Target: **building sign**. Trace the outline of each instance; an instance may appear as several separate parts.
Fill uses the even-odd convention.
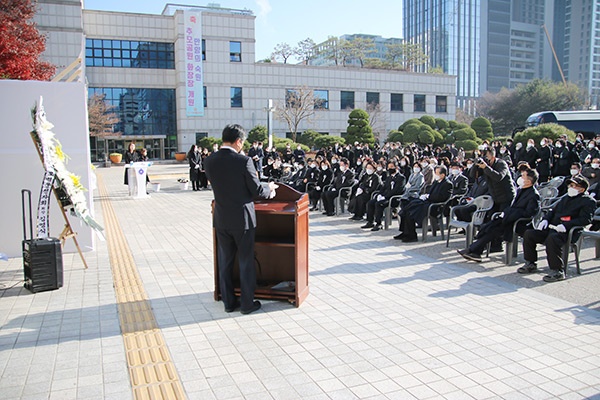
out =
[[[201,13],[187,10],[185,10],[184,15],[185,21],[184,25],[185,29],[185,71],[186,115],[189,117],[204,115],[203,77],[202,64],[202,44]]]

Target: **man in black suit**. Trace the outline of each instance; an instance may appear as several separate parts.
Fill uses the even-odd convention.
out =
[[[538,179],[538,174],[536,170],[532,169],[526,169],[521,172],[521,176],[517,181],[519,188],[517,191],[516,197],[512,205],[506,208],[492,220],[484,224],[477,235],[477,240],[466,249],[458,250],[458,253],[466,259],[477,262],[482,262],[481,255],[488,244],[496,239],[502,238],[506,241],[512,241],[512,231],[513,225],[518,219],[523,218],[534,217],[538,212],[540,208],[540,195],[534,186]],[[517,226],[517,233],[523,234],[526,228],[526,222],[520,222]]]
[[[244,315],[260,309],[262,303],[253,300],[256,286],[256,274],[254,262],[254,245],[256,218],[253,199],[258,198],[268,199],[274,197],[276,186],[273,182],[261,184],[251,158],[240,154],[247,134],[240,125],[229,125],[224,128],[222,135],[223,144],[219,150],[205,159],[204,163],[206,174],[211,183],[214,195],[213,225],[215,229],[218,243],[217,250],[220,292],[227,312],[232,312],[239,308]],[[237,253],[240,273],[241,301],[235,298],[233,270]]]
[[[349,160],[345,158],[341,158],[339,165],[339,169],[340,173],[335,178],[332,185],[325,191],[321,194],[322,203],[325,210],[322,214],[329,216],[335,216],[334,209],[335,209],[334,202],[337,197],[340,196],[340,189],[347,187],[351,187],[354,183],[354,174],[350,169],[349,164]]]
[[[394,161],[389,161],[387,166],[389,175],[386,179],[380,192],[374,199],[370,199],[367,203],[367,223],[360,228],[365,229],[371,229],[371,231],[378,231],[383,228],[381,227],[384,209],[389,206],[394,207],[398,206],[400,199],[395,199],[395,203],[390,205],[391,197],[403,194],[406,186],[406,179],[404,175],[398,172],[397,163]]]
[[[250,157],[253,161],[254,166],[256,170],[262,175],[264,154],[262,147],[262,143],[256,141],[253,142],[253,146],[249,149],[248,153],[248,157]]]

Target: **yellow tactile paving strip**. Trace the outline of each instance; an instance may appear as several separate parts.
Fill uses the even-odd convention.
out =
[[[124,341],[129,372],[135,400],[158,399],[185,399],[185,394],[162,334],[158,327],[149,301],[142,282],[140,278],[130,250],[108,196],[102,177],[98,176],[98,187],[105,224],[107,244],[110,259],[121,329]]]

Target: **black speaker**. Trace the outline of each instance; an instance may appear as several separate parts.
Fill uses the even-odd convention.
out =
[[[63,273],[62,250],[60,239],[55,238],[33,238],[27,239],[26,231],[25,194],[29,195],[29,208],[30,230],[33,237],[33,231],[31,211],[31,191],[23,189],[22,195],[24,239],[22,242],[22,249],[24,273],[25,282],[24,287],[34,293],[57,289],[63,286]]]

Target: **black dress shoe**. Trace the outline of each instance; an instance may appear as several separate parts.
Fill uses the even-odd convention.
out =
[[[373,228],[374,226],[375,225],[371,222],[368,222],[364,225],[360,227],[363,229]]]
[[[403,243],[407,243],[418,242],[418,238],[416,237],[403,237],[402,240]]]
[[[233,312],[238,309],[240,308],[240,301],[238,300],[236,300],[235,305],[234,303],[233,307],[225,307],[225,312],[229,313]]]
[[[327,216],[335,216],[335,213],[331,212],[332,213],[326,213]]]
[[[503,247],[501,246],[497,246],[499,247],[491,247],[490,249],[490,253],[502,253],[503,251]]]
[[[380,224],[378,224],[374,226],[371,230],[372,231],[378,231],[382,229],[382,225]]]
[[[404,237],[404,233],[400,233],[400,234],[394,236],[393,239],[398,240],[402,240]]]
[[[250,309],[246,310],[241,310],[241,313],[246,315],[258,310],[261,308],[261,304],[260,301],[255,300],[252,307]]]

